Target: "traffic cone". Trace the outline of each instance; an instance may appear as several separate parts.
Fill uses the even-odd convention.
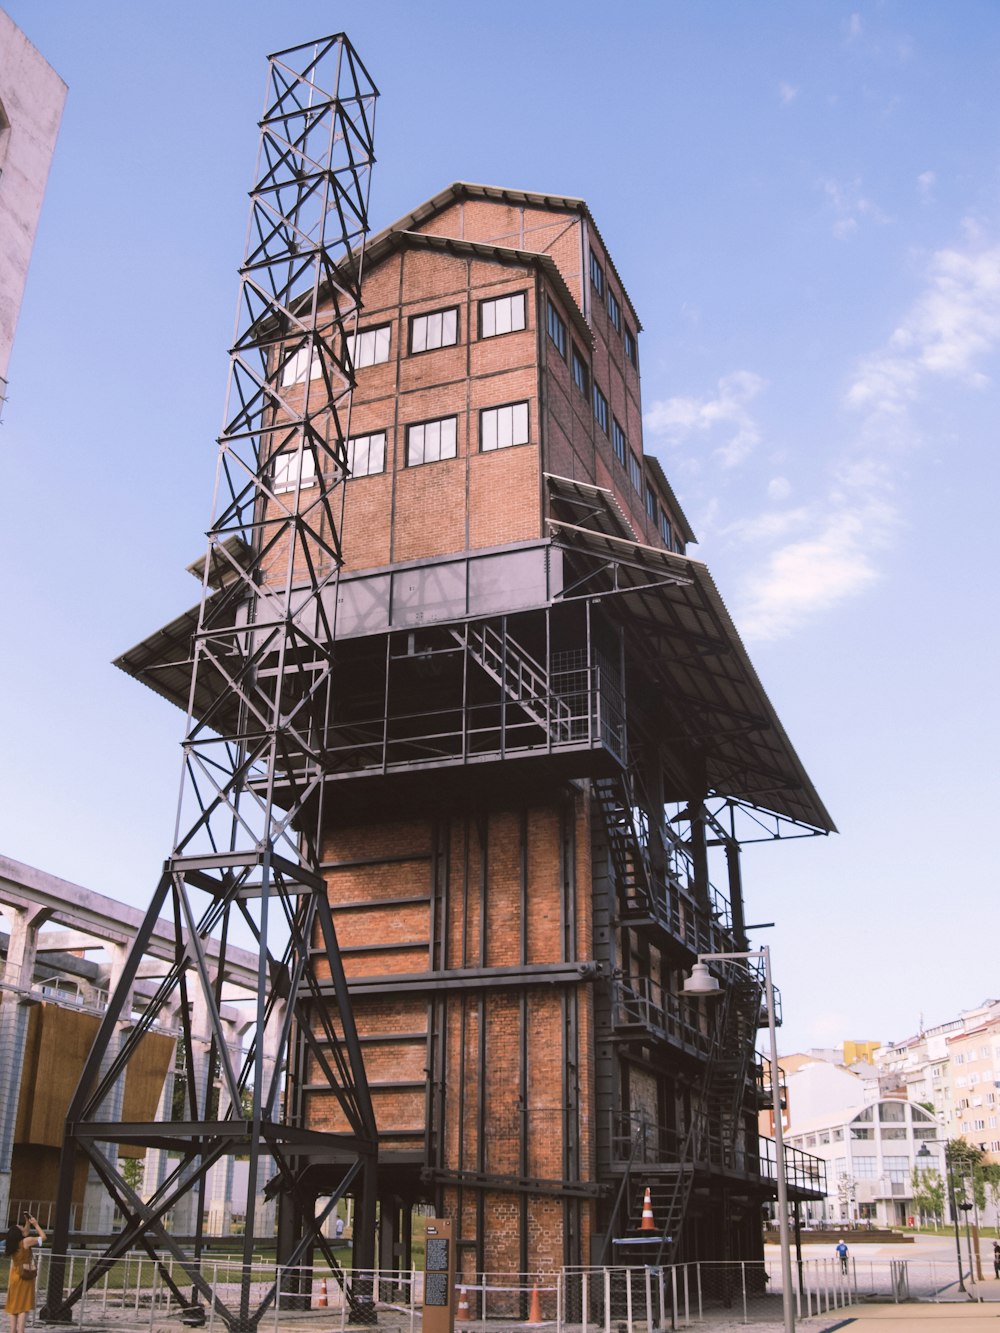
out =
[[[456,1312],[456,1322],[467,1322],[471,1319],[469,1300],[466,1286],[462,1285],[459,1290],[459,1297]]]
[[[651,1202],[651,1194],[648,1186],[644,1193],[640,1230],[645,1231],[656,1231]]]
[[[526,1322],[529,1325],[537,1325],[542,1323],[539,1290],[537,1284],[533,1286],[530,1301],[529,1312],[529,1316]]]
[[[319,1294],[315,1304],[315,1308],[328,1308],[328,1302],[327,1283],[324,1278],[320,1283]]]

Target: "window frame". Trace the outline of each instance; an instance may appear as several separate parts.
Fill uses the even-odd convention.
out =
[[[572,353],[570,361],[571,377],[573,384],[585,398],[590,398],[591,390],[591,380],[589,368],[586,360],[579,350],[575,343],[572,343]],[[579,366],[580,375],[576,374]]]
[[[482,298],[478,303],[477,318],[477,338],[486,339],[505,336],[510,333],[527,330],[527,289],[523,289],[517,292],[508,293],[502,296],[486,298]],[[514,301],[519,298],[521,303],[521,317],[523,322],[518,326],[499,332],[485,333],[483,329],[483,319],[485,308],[489,306],[494,306],[502,302]]]
[[[669,516],[665,509],[661,505],[658,509],[658,515],[657,524],[660,537],[664,542],[667,550],[673,550],[674,541],[672,524]]]
[[[644,505],[647,518],[655,525],[658,506],[656,493],[647,479],[644,488]]]
[[[407,347],[409,356],[420,355],[432,351],[460,345],[459,306],[455,305],[427,311],[408,316],[408,332]],[[443,316],[454,313],[455,319],[455,336],[453,341],[436,343],[432,346],[425,346],[418,349],[414,349],[414,331],[417,324],[421,321],[429,320],[438,315]],[[442,318],[442,331],[444,326]]]
[[[567,360],[567,327],[552,299],[546,296],[546,326],[549,339],[553,344],[564,362]],[[554,325],[556,332],[552,331]]]
[[[530,399],[520,399],[479,409],[479,453],[493,453],[531,443],[531,426]],[[512,439],[509,444],[502,444],[498,443],[487,447],[484,442],[484,421],[488,413],[497,413],[507,410],[512,410],[521,407],[525,408],[525,439]],[[512,435],[514,421],[512,415]]]
[[[287,494],[297,490],[305,490],[317,485],[316,460],[311,449],[304,448],[278,453],[271,457],[271,490],[274,495]],[[300,475],[292,475],[293,465],[305,460],[307,464],[300,481]],[[279,481],[279,470],[283,475]]]
[[[611,323],[620,337],[622,332],[622,316],[620,303],[608,284],[607,291],[607,311]]]
[[[348,348],[351,356],[352,365],[355,370],[364,369],[374,365],[387,364],[391,358],[391,341],[392,323],[391,321],[378,325],[374,325],[360,329],[354,335],[347,335],[348,344],[354,342],[354,349]],[[384,358],[367,361],[359,361],[354,359],[354,354],[361,339],[368,335],[376,335],[382,332],[388,332]],[[377,335],[373,345],[377,349]]]
[[[626,434],[617,418],[612,416],[612,444],[614,455],[624,468],[626,465],[626,459],[629,448]]]
[[[595,381],[592,387],[592,402],[594,418],[602,432],[607,436],[609,435],[610,410],[607,399]]]
[[[626,358],[636,371],[638,370],[637,355],[637,339],[628,326],[627,321],[623,322],[623,333],[624,347]]]
[[[634,449],[630,449],[628,457],[628,467],[629,477],[632,487],[642,497],[642,491],[643,475],[641,462],[637,456]]]
[[[347,479],[348,481],[370,476],[383,475],[386,471],[386,465],[388,454],[388,442],[389,432],[386,427],[381,430],[373,431],[348,438],[345,444],[348,455],[348,461],[349,469]],[[363,440],[368,441],[368,456],[369,462],[371,455],[371,441],[380,436],[382,440],[382,466],[377,470],[372,470],[369,466],[365,472],[359,472],[350,466],[351,462],[352,446],[356,446],[357,442]]]
[[[405,464],[407,468],[416,467],[457,458],[458,432],[457,433],[458,413],[452,413],[443,417],[424,419],[406,424],[405,431]],[[418,428],[425,429],[430,425],[442,425],[449,421],[454,423],[455,433],[454,443],[455,447],[454,452],[429,459],[423,458],[415,462],[411,460],[411,440],[412,432]]]
[[[603,300],[606,288],[605,275],[603,267],[595,251],[591,248],[589,252],[589,267],[591,284]]]

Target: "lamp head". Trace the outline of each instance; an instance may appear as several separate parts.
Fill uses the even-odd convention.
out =
[[[717,979],[712,976],[706,963],[699,961],[694,964],[691,975],[685,980],[682,988],[683,994],[690,995],[711,996],[720,994],[721,987]]]

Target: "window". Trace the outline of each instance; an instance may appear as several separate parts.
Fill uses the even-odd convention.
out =
[[[624,345],[626,356],[630,363],[637,369],[637,350],[635,338],[626,325],[624,332]]]
[[[281,383],[283,388],[299,383],[303,383],[307,378],[314,379],[320,378],[322,374],[320,359],[314,348],[309,345],[304,345],[295,352],[284,365],[281,374]]]
[[[348,338],[348,349],[354,369],[358,369],[388,361],[390,349],[390,325],[364,330]]]
[[[876,1178],[877,1159],[873,1156],[855,1156],[852,1161],[854,1176],[859,1180],[871,1180]]]
[[[641,494],[642,490],[642,474],[641,465],[635,453],[630,450],[628,459],[629,465],[629,474],[631,482],[635,490]]]
[[[457,441],[457,420],[455,416],[409,426],[407,432],[407,466],[414,466],[455,457]]]
[[[548,334],[562,358],[566,359],[566,327],[552,302],[548,299],[546,320]]]
[[[880,1134],[881,1139],[886,1140],[905,1140],[907,1136],[906,1128],[902,1126],[886,1126],[881,1129]]]
[[[956,1053],[953,1058],[955,1064],[961,1065],[965,1062],[965,1057],[963,1053]]]
[[[647,483],[645,489],[645,506],[647,515],[650,520],[656,522],[657,503],[655,494],[651,486]]]
[[[526,327],[525,306],[525,296],[523,292],[514,295],[488,300],[481,301],[479,307],[479,331],[482,338],[497,336],[513,331],[522,330]]]
[[[879,1119],[884,1123],[901,1123],[905,1121],[906,1117],[906,1105],[902,1102],[883,1102],[879,1108]]]
[[[855,1140],[872,1140],[874,1137],[874,1129],[871,1127],[852,1125],[851,1130],[851,1138]]]
[[[985,1119],[974,1119],[973,1126],[974,1130],[983,1130],[985,1127]]]
[[[609,317],[615,329],[621,334],[622,328],[621,309],[618,301],[613,294],[609,286],[607,294],[607,305]]]
[[[315,458],[312,452],[305,450],[279,454],[274,458],[273,489],[275,493],[294,491],[299,482],[301,469],[301,484],[302,488],[314,486],[316,479]]]
[[[609,413],[607,400],[598,386],[594,383],[593,390],[593,403],[595,419],[603,432],[607,435],[609,427]]]
[[[589,395],[589,373],[585,362],[575,345],[572,352],[572,374],[573,382],[584,396]]]
[[[528,405],[526,401],[499,407],[482,410],[480,414],[480,445],[482,452],[495,450],[529,442],[529,420]]]
[[[883,1169],[890,1182],[897,1184],[905,1184],[909,1182],[911,1173],[908,1157],[900,1155],[885,1155],[883,1159]]]
[[[983,1059],[989,1059],[991,1052],[990,1047],[987,1045],[979,1048],[979,1057]]]
[[[591,250],[590,255],[590,275],[592,284],[599,295],[603,297],[604,291],[604,273],[601,265],[595,253]]]
[[[410,321],[410,336],[409,349],[412,354],[456,344],[458,339],[458,312],[456,307],[424,315],[412,317]]]
[[[672,548],[672,531],[669,516],[660,508],[658,525],[660,534],[668,550]]]
[[[386,431],[367,435],[355,437],[347,441],[348,466],[351,477],[359,477],[378,474],[385,471],[386,440]]]
[[[625,462],[627,444],[625,435],[617,418],[613,418],[612,423],[612,438],[613,448],[615,455],[624,466]]]

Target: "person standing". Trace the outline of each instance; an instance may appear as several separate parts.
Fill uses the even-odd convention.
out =
[[[848,1255],[849,1251],[846,1243],[842,1237],[836,1248],[836,1252],[840,1260],[841,1270],[842,1274],[847,1274],[848,1270]]]
[[[5,1310],[10,1317],[10,1333],[24,1333],[27,1313],[34,1309],[37,1268],[37,1256],[31,1252],[45,1240],[45,1233],[33,1216],[25,1214],[23,1225],[14,1224],[7,1231],[5,1241],[6,1253],[11,1262]],[[28,1234],[32,1228],[36,1234]]]
[[[993,1263],[995,1278],[1000,1279],[1000,1239],[993,1240]]]

